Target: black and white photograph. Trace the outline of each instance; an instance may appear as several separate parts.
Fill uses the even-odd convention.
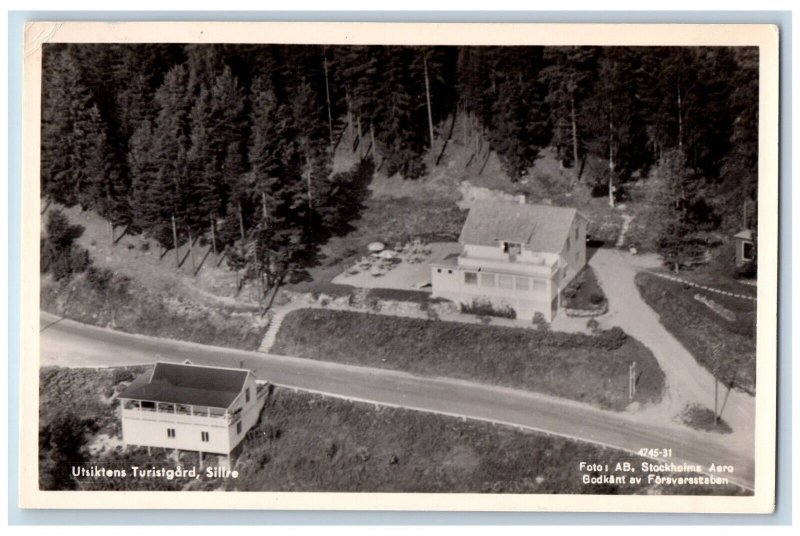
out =
[[[619,44],[572,27],[537,30],[489,25],[493,35],[460,27],[434,31],[421,25],[357,28],[328,25],[216,25],[229,39],[214,38],[215,23],[199,23],[173,35],[158,25],[31,25],[28,40],[37,41],[30,98],[34,158],[24,187],[35,211],[24,214],[34,256],[24,268],[31,283],[31,350],[21,384],[32,420],[23,478],[29,480],[31,506],[96,491],[116,507],[135,507],[135,501],[111,498],[119,491],[157,492],[165,507],[192,506],[209,492],[225,492],[226,508],[271,507],[257,491],[299,508],[316,508],[336,496],[336,508],[359,509],[362,496],[375,508],[470,509],[467,498],[483,509],[578,510],[770,511],[774,500],[777,232],[777,130],[777,106],[763,107],[777,83],[777,35],[762,26],[709,43],[678,39],[669,29],[619,29]],[[298,492],[311,492],[321,503],[293,501]]]

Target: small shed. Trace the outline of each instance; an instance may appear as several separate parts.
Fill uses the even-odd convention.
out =
[[[754,234],[752,230],[746,229],[734,234],[734,239],[736,254],[736,265],[741,266],[747,263],[755,260],[755,249]]]

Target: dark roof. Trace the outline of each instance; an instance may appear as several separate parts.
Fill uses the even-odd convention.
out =
[[[459,241],[465,244],[492,246],[498,245],[499,241],[517,242],[522,244],[532,251],[559,253],[564,245],[575,217],[579,214],[576,209],[546,205],[534,205],[496,201],[481,201],[474,204],[462,229]]]
[[[144,374],[136,379],[120,394],[119,398],[202,406],[227,409],[242,391],[249,372],[243,369],[232,369],[183,364],[157,362],[152,371]]]

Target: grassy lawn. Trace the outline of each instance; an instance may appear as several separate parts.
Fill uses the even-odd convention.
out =
[[[274,353],[367,366],[402,370],[417,374],[451,377],[526,389],[594,404],[604,408],[620,410],[628,405],[628,366],[634,360],[642,373],[635,401],[646,403],[660,400],[665,378],[651,352],[640,343],[619,330],[609,330],[594,336],[537,330],[435,321],[341,311],[308,309],[294,311],[286,316],[273,346]]]
[[[89,453],[85,450],[96,434],[114,429],[115,400],[104,395],[120,389],[119,379],[129,377],[133,371],[118,369],[50,369],[40,372],[43,404],[57,400],[63,408],[79,408],[85,420],[107,423],[101,427],[86,428],[76,453],[66,457],[62,449],[53,449],[40,456],[40,465],[57,489],[110,490],[185,490],[393,492],[640,494],[744,495],[745,491],[732,485],[683,487],[622,484],[582,484],[578,461],[630,462],[636,465],[643,459],[617,450],[539,433],[521,431],[507,427],[396,408],[387,408],[279,388],[272,389],[260,421],[247,435],[234,466],[240,475],[237,479],[205,478],[147,479],[115,478],[73,479],[68,471],[70,464],[78,462],[108,468],[152,467],[167,468],[197,466],[197,453],[181,452],[178,460],[160,449],[121,448]],[[43,408],[41,426],[57,428],[65,413]],[[51,473],[56,466],[68,469],[63,474]]]
[[[721,418],[716,418],[713,410],[695,404],[687,407],[681,415],[682,422],[695,429],[718,433],[729,434],[733,432],[728,424]]]
[[[643,298],[659,314],[662,324],[694,355],[695,359],[724,383],[732,381],[739,387],[754,393],[756,372],[755,329],[755,302],[726,296],[666,280],[647,273],[641,273],[636,276],[636,283]],[[744,286],[733,281],[715,280],[708,274],[697,276],[697,282],[726,290],[733,290],[743,293],[748,292]],[[695,299],[695,294],[722,306],[729,318],[717,313],[704,303]],[[713,349],[717,345],[720,349],[719,360],[714,364]],[[692,272],[686,272],[679,275],[687,280],[692,277]]]

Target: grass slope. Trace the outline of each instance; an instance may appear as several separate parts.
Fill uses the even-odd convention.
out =
[[[693,355],[697,361],[723,382],[733,381],[739,387],[754,393],[755,388],[756,368],[754,302],[712,293],[663,279],[647,273],[639,273],[635,281],[644,300],[659,314],[661,322]],[[716,313],[707,306],[694,298],[697,293],[720,304],[735,314],[735,320],[731,321]],[[720,359],[714,364],[713,349],[718,344],[720,348]]]
[[[280,354],[407,371],[418,374],[452,377],[531,390],[590,403],[606,408],[620,410],[628,405],[628,366],[635,360],[641,376],[635,400],[644,403],[660,400],[665,378],[651,352],[640,343],[618,330],[610,330],[595,336],[527,329],[444,322],[332,310],[305,309],[291,312],[285,317],[272,351]]]
[[[81,274],[65,284],[54,282],[43,276],[40,300],[40,306],[43,310],[81,322],[95,325],[108,326],[121,331],[248,350],[257,349],[267,328],[266,323],[252,313],[240,312],[225,306],[208,307],[186,299],[157,293],[136,280],[129,281],[124,292],[115,292],[111,289],[100,288],[88,282],[86,274]]]

